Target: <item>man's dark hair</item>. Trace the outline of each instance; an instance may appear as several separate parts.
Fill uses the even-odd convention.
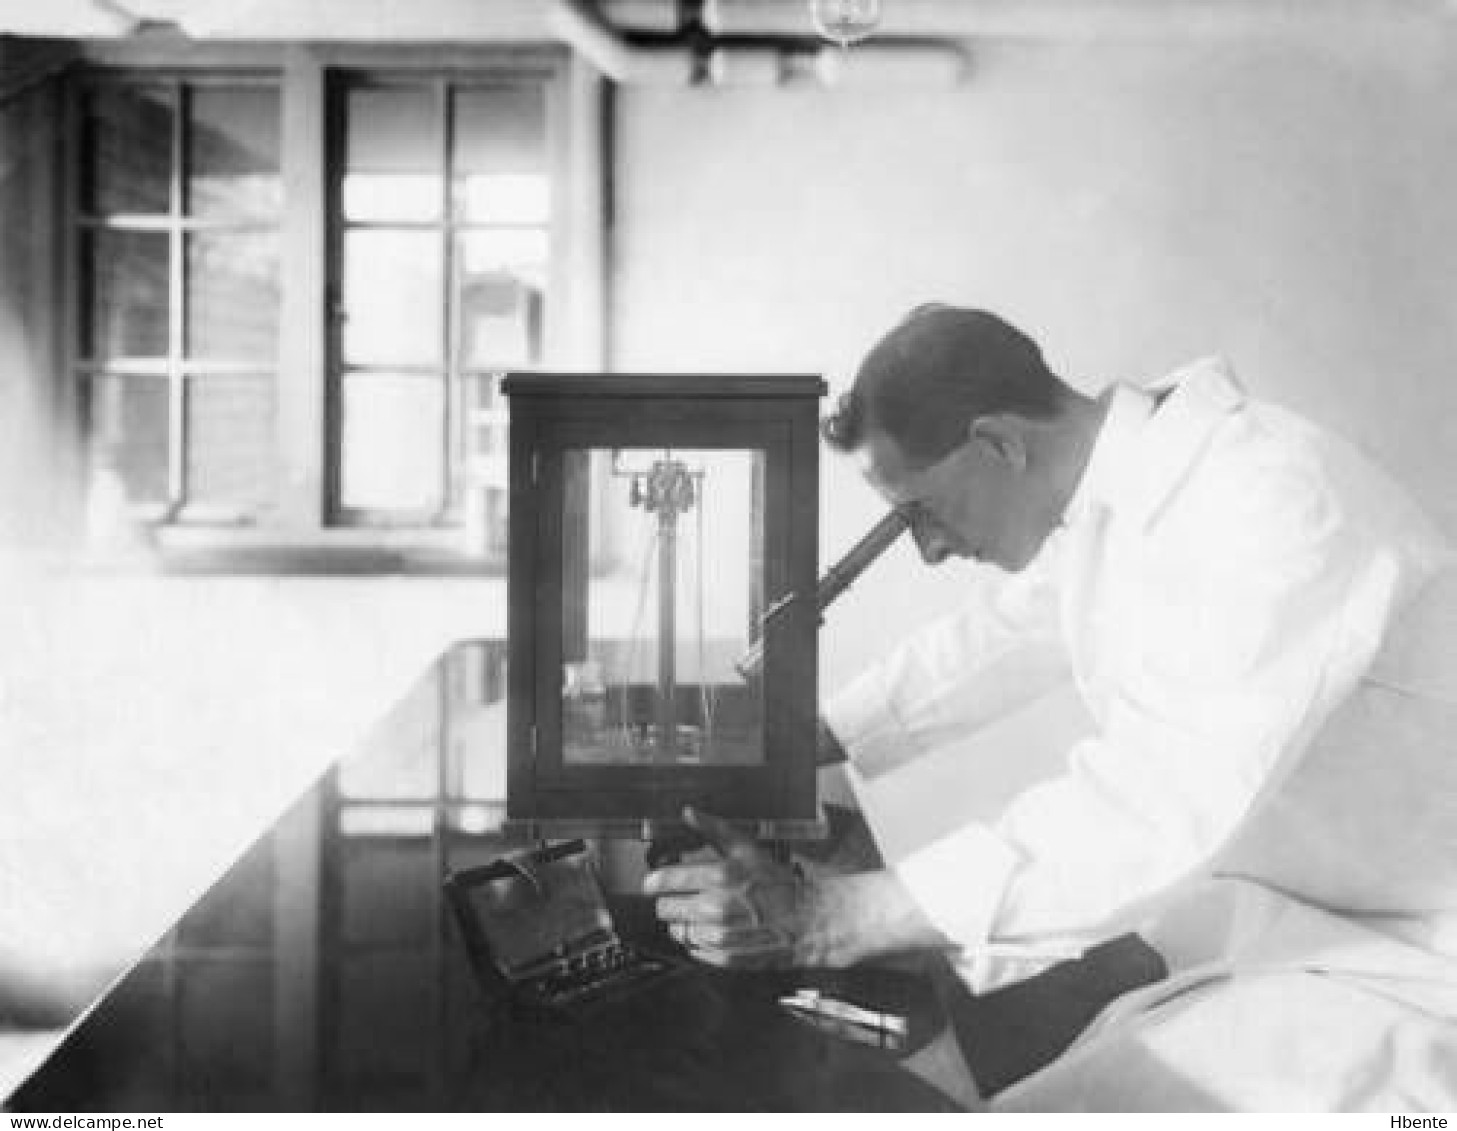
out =
[[[829,445],[846,453],[861,447],[871,429],[881,430],[894,440],[913,468],[924,468],[942,459],[966,439],[968,425],[980,416],[1011,412],[1031,419],[1051,419],[1060,409],[1066,386],[1048,370],[1038,345],[1020,331],[989,312],[931,303],[914,309],[872,349],[861,364],[851,388],[821,428]]]

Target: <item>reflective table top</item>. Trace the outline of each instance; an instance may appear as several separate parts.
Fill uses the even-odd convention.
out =
[[[393,714],[368,748],[338,764],[261,838],[104,998],[47,1062],[9,1101],[10,1110],[948,1110],[946,1098],[899,1067],[896,1055],[819,1032],[784,1010],[777,998],[810,979],[834,989],[839,974],[724,974],[695,966],[594,1019],[563,1022],[525,1021],[489,998],[475,977],[441,887],[446,872],[492,861],[517,845],[503,830],[503,648],[493,643],[456,648]],[[617,841],[598,846],[619,925],[625,933],[662,946],[646,902],[632,896],[641,875],[643,844]],[[888,973],[878,988],[924,1011],[919,982]]]

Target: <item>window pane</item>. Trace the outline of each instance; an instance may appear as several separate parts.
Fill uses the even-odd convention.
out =
[[[278,272],[278,239],[274,233],[198,232],[187,237],[187,350],[189,357],[272,363],[277,353],[279,287]]]
[[[371,374],[347,376],[343,389],[343,444],[340,500],[345,508],[396,510],[435,510],[441,506],[444,462],[443,423],[445,410],[442,379]]]
[[[390,838],[401,837],[429,837],[435,828],[435,810],[433,805],[375,805],[367,806],[345,806],[339,812],[339,832],[346,837]]]
[[[280,208],[282,193],[279,171],[279,99],[276,91],[258,87],[231,88],[201,87],[192,89],[188,127],[188,212],[199,216],[276,214]]]
[[[499,827],[506,790],[507,741],[506,718],[507,647],[504,640],[461,643],[446,655],[456,677],[449,706],[453,764],[453,792],[460,797],[497,803],[477,812],[461,811],[462,825],[475,822],[483,828]]]
[[[107,230],[96,230],[83,235],[83,255],[91,282],[85,319],[87,338],[82,352],[100,360],[128,357],[159,357],[168,354],[168,299],[169,239],[166,233]]]
[[[448,827],[451,831],[469,834],[471,840],[467,843],[473,848],[481,843],[488,834],[500,834],[504,829],[507,816],[504,800],[495,802],[463,804],[448,811],[447,816]],[[496,788],[498,796],[504,796],[505,788],[504,761],[501,762],[503,771],[500,775],[500,783]],[[493,854],[487,853],[486,860],[490,859]],[[493,855],[500,855],[498,848]]]
[[[240,377],[211,375],[189,379],[187,403],[187,492],[190,501],[225,503],[256,507],[270,497],[274,447],[274,380],[266,375]]]
[[[470,222],[545,223],[549,215],[549,198],[547,177],[545,91],[539,87],[503,88],[461,91],[456,97],[455,138],[455,191],[457,215]]]
[[[546,165],[546,94],[540,85],[460,89],[455,98],[455,146],[458,170],[464,172],[540,172]]]
[[[444,302],[440,236],[432,232],[352,231],[345,235],[343,356],[347,365],[440,365]]]
[[[121,213],[166,214],[169,210],[172,169],[174,112],[172,94],[166,89],[107,83],[88,92],[83,101],[83,151],[87,162],[81,184],[82,210],[103,216]]]
[[[506,492],[509,486],[507,467],[508,452],[507,427],[509,416],[499,389],[499,375],[495,373],[464,374],[461,379],[462,417],[465,439],[464,449],[468,459],[479,467],[482,474],[475,477],[483,484]]]
[[[539,287],[544,287],[548,250],[548,236],[543,228],[472,231],[461,237],[460,248],[461,271],[464,277],[497,272],[509,272]]]
[[[458,488],[464,550],[478,556],[503,556],[507,549],[507,530],[509,489],[493,484],[505,470],[505,460],[486,457],[482,459],[470,458],[465,461]]]
[[[568,451],[565,456],[562,724],[564,761],[582,764],[755,764],[763,761],[763,704],[757,681],[745,682],[734,667],[750,646],[751,606],[764,581],[750,548],[760,543],[763,454],[751,451],[634,449],[614,451]],[[587,573],[588,557],[616,565]]]
[[[344,186],[344,214],[350,221],[433,221],[439,213],[439,178],[433,175],[393,174],[348,174]]]
[[[550,206],[549,183],[545,175],[474,174],[458,179],[458,199],[462,220],[473,223],[511,223],[544,224],[549,218]]]
[[[346,151],[343,193],[345,220],[429,220],[441,217],[442,159],[439,100],[431,88],[356,89],[348,92],[346,104]]]
[[[479,556],[505,554],[509,495],[509,451],[507,433],[507,413],[500,394],[497,374],[466,374],[461,380],[463,449],[461,472],[455,485],[458,492],[466,548]]]
[[[514,368],[536,363],[540,355],[543,304],[541,290],[509,272],[492,269],[470,272],[469,256],[462,254],[456,258],[460,269],[459,292],[459,359],[461,367],[469,369]]]
[[[159,377],[119,377],[107,375],[93,378],[91,411],[92,423],[93,465],[98,471],[112,473],[118,478],[129,502],[158,502],[168,500],[168,455],[170,438],[169,387],[166,379]]]

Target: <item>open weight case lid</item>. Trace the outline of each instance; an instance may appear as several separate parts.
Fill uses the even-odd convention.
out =
[[[450,873],[444,887],[465,941],[470,960],[484,988],[494,997],[505,997],[531,1009],[552,1013],[582,1011],[616,997],[676,968],[677,964],[664,956],[646,952],[620,938],[603,893],[591,855],[581,839],[514,852],[487,865]]]

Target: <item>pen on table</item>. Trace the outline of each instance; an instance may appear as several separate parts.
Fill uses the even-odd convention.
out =
[[[834,1030],[847,1038],[893,1047],[901,1046],[908,1035],[908,1020],[896,1014],[866,1008],[828,995],[816,987],[803,987],[778,998],[779,1005],[792,1014],[820,1027]],[[1025,944],[1002,942],[987,942],[959,950],[962,957],[988,957],[1037,960],[1068,960],[1080,958],[1086,948],[1076,944],[1048,942]]]
[[[789,1016],[801,1021],[818,1031],[855,1043],[895,1051],[905,1049],[908,1039],[904,1033],[892,1030],[874,1028],[792,1007],[785,1006]]]
[[[894,1050],[904,1049],[908,1040],[909,1023],[907,1018],[877,1010],[870,1010],[836,999],[827,997],[812,987],[778,999],[780,1006],[792,1016],[821,1031],[858,1043]]]
[[[961,948],[960,956],[968,958],[980,957],[1037,960],[1074,960],[1082,957],[1086,950],[1086,946],[1076,943],[1062,943],[1048,942],[1023,944],[1007,942],[986,942]]]
[[[827,996],[816,988],[803,988],[779,999],[780,1004],[792,1010],[845,1022],[867,1028],[904,1036],[908,1023],[904,1017],[883,1011],[864,1008],[839,999]]]

